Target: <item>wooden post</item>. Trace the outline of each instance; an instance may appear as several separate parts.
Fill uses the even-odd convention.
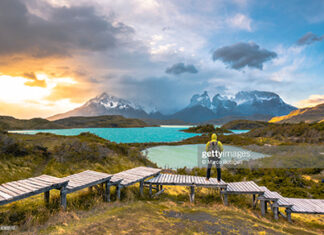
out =
[[[193,203],[195,198],[195,186],[190,186],[190,202]]]
[[[152,183],[149,183],[149,196],[152,197]]]
[[[116,186],[116,190],[117,200],[120,200],[120,190],[121,192],[120,188],[120,184],[117,184]]]
[[[264,201],[265,213],[267,213],[268,209],[268,202],[266,201]]]
[[[164,189],[163,189],[159,191],[152,196],[153,197],[154,197],[158,196],[164,192]]]
[[[106,202],[110,202],[110,185],[109,181],[107,181],[104,183],[105,185],[104,199]]]
[[[254,210],[256,203],[255,204],[256,199],[256,195],[254,193],[252,196],[252,207]]]
[[[140,182],[140,196],[143,197],[143,192],[144,182],[142,179]]]
[[[279,219],[279,206],[277,202],[274,202],[272,206],[273,211],[274,215],[274,219],[277,220]]]
[[[50,200],[50,191],[46,191],[45,193],[44,191],[44,197],[45,205],[48,205]]]
[[[160,191],[163,190],[163,185],[161,183],[160,187]]]
[[[265,200],[260,200],[261,212],[262,216],[265,216]]]
[[[60,190],[60,194],[61,206],[61,208],[62,206],[65,211],[67,206],[67,201],[66,194],[67,196],[66,186],[62,187]]]
[[[223,195],[224,195],[224,202],[225,206],[228,206],[228,196],[225,192]]]
[[[93,187],[91,186],[88,188],[89,192],[92,192],[93,191]]]
[[[292,222],[291,215],[291,211],[288,207],[285,211],[286,213],[288,222],[292,223],[290,222]]]

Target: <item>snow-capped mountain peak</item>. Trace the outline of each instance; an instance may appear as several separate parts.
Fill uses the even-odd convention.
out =
[[[244,117],[256,115],[261,115],[269,117],[286,115],[297,108],[285,103],[280,97],[280,96],[272,92],[258,91],[242,91],[237,93],[234,98],[231,98],[217,94],[211,100],[206,90],[201,94],[197,94],[193,95],[188,106],[181,110],[173,114],[168,115],[164,115],[154,108],[154,104],[147,105],[150,107],[142,108],[130,101],[105,93],[103,93],[98,96],[91,99],[82,106],[75,109],[49,118],[51,120],[55,120],[72,116],[89,116],[112,115],[121,115],[127,118],[156,119],[165,120],[169,119],[176,120],[181,120],[189,122],[202,122],[214,119],[222,118],[228,116]]]
[[[236,102],[232,100],[225,96],[219,95],[221,94],[217,94],[213,97],[212,102],[212,110],[215,112],[220,112],[224,110],[228,110],[227,111],[234,109],[236,106]]]
[[[204,91],[202,95],[198,94],[193,95],[190,101],[190,103],[188,107],[191,107],[199,105],[207,108],[211,108],[211,101],[209,96],[207,92],[208,91]]]
[[[85,105],[86,106],[93,105],[102,106],[106,108],[107,109],[128,109],[130,108],[139,109],[141,108],[136,106],[138,105],[133,104],[130,102],[126,100],[119,98],[115,96],[109,95],[105,92],[100,95],[95,97],[95,98],[89,100]]]
[[[210,100],[207,92],[206,91],[201,94],[197,94],[193,95],[190,101],[188,108],[191,108],[195,106],[201,106],[210,110],[215,113],[215,117],[220,117],[233,115],[237,115],[246,116],[258,114],[273,116],[281,115],[288,113],[296,108],[285,103],[276,93],[264,91],[259,91],[255,90],[253,91],[241,91],[236,94],[234,98],[230,98],[217,94]]]
[[[269,101],[273,100],[278,102],[279,103],[283,103],[282,99],[276,93],[264,91],[259,91],[256,90],[252,91],[241,91],[236,94],[234,99],[237,104],[239,105],[245,103],[250,103],[248,104],[254,103],[256,102],[261,103],[265,101]]]

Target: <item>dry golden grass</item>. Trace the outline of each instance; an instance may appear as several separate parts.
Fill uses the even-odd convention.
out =
[[[42,204],[40,196],[35,198],[33,204],[29,199],[16,203],[16,207],[31,205],[26,209],[32,211],[32,206],[39,205],[34,210],[48,214],[47,219],[35,218],[35,214],[29,213],[30,221],[23,225],[19,226],[19,233],[26,234],[128,234],[212,234],[222,233],[239,234],[245,233],[254,234],[321,234],[324,230],[324,216],[293,215],[294,224],[290,224],[283,218],[275,221],[270,210],[266,217],[261,217],[259,208],[252,210],[249,197],[230,197],[230,206],[226,207],[222,204],[217,190],[205,189],[197,190],[195,204],[189,203],[188,196],[189,191],[186,187],[172,186],[165,187],[166,193],[162,194],[159,198],[149,199],[145,189],[145,197],[140,199],[138,193],[138,185],[122,191],[122,202],[103,203],[100,195],[85,191],[69,195],[68,211],[54,210],[50,214]],[[15,205],[11,204],[6,209]]]

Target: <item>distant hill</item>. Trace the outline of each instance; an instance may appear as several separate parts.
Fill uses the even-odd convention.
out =
[[[269,125],[269,123],[261,121],[243,120],[233,120],[235,121],[231,121],[223,125],[222,128],[226,129],[237,130],[248,130],[256,128],[264,127],[268,125]]]
[[[84,117],[72,117],[61,119],[54,121],[53,122],[53,123],[64,126],[66,128],[81,128],[85,127],[92,128],[115,127],[143,127],[148,126],[144,121],[137,119],[126,118],[120,115],[104,115],[106,116]]]
[[[18,130],[39,129],[61,129],[65,127],[61,125],[60,124],[54,123],[45,119],[39,118],[34,118],[29,120],[19,119],[9,116],[0,116],[0,129],[5,130]]]
[[[107,116],[85,117],[72,117],[58,120],[54,121],[49,121],[45,119],[40,118],[36,118],[28,120],[18,119],[8,116],[0,116],[0,130],[24,130],[47,129],[57,129],[80,128],[91,128],[114,127],[143,127],[148,126],[144,121],[137,119],[129,119],[119,115],[105,115]]]
[[[285,141],[285,143],[293,142],[296,143],[324,143],[324,123],[306,123],[300,122],[302,123],[285,123],[281,124],[273,123],[269,123],[263,127],[255,128],[244,135],[251,137],[273,138],[281,141]]]
[[[207,123],[217,125],[221,125],[229,123],[227,122],[236,121],[241,121],[246,120],[255,121],[259,121],[268,122],[271,118],[271,116],[270,115],[258,114],[254,114],[256,115],[246,116],[226,116],[221,118],[210,120],[209,119]]]
[[[274,117],[268,122],[275,123],[298,123],[303,121],[308,123],[315,122],[319,122],[324,120],[324,103],[314,107],[304,108],[292,111],[288,115],[282,116]]]
[[[152,126],[165,125],[192,125],[192,123],[183,121],[184,120],[169,119],[165,120],[161,119],[140,119],[142,120],[148,125]]]
[[[195,123],[200,122],[204,122],[213,119],[215,116],[215,114],[209,109],[205,107],[198,105],[190,107],[189,107],[182,110],[170,116],[171,119],[174,119],[183,120],[187,122]]]

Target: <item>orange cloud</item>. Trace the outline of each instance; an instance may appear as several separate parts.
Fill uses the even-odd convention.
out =
[[[47,110],[41,109],[39,105],[30,105],[26,103],[22,104],[16,103],[10,103],[0,102],[0,115],[11,116],[15,117],[16,118],[28,119],[36,117],[47,117],[49,113],[49,111]]]
[[[314,95],[310,95],[308,99],[302,100],[297,103],[297,106],[301,108],[307,107],[311,107],[324,103],[324,95],[320,95],[316,94]]]
[[[96,95],[98,90],[94,90],[92,86],[91,89],[87,84],[83,84],[77,83],[79,84],[59,84],[55,86],[52,90],[50,95],[44,98],[49,101],[55,101],[64,99],[68,99],[72,102],[77,103],[82,103],[86,101],[88,99]]]
[[[39,87],[46,88],[47,86],[47,84],[45,80],[39,80],[35,74],[36,73],[30,72],[32,73],[24,73],[23,76],[28,79],[31,79],[23,84],[25,84],[25,85],[33,87],[36,86],[34,87]]]
[[[89,88],[88,83],[80,83],[71,77],[49,78],[46,74],[40,73],[36,74],[30,73],[23,76],[18,76],[0,75],[0,115],[8,115],[20,118],[42,117],[46,117],[50,116],[73,109],[79,106],[89,98],[95,92]],[[34,83],[44,82],[46,86],[41,87],[42,84],[36,84]],[[31,86],[28,85],[29,82]]]

